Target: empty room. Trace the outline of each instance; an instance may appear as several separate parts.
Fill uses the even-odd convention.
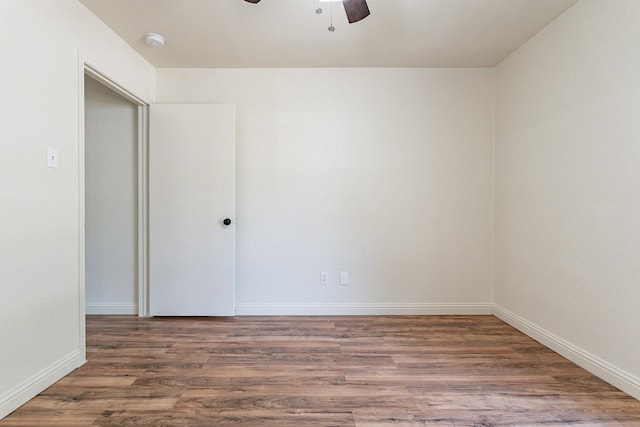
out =
[[[252,426],[640,426],[640,0],[4,0],[0,3],[1,107],[0,210],[0,426]]]

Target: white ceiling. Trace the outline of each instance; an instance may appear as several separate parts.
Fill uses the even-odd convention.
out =
[[[155,67],[224,68],[259,67],[493,67],[550,22],[574,4],[578,0],[367,0],[372,15],[357,23],[348,25],[342,4],[336,3],[333,7],[335,33],[328,32],[330,5],[324,4],[325,13],[316,16],[317,0],[263,0],[257,5],[240,0],[80,0]],[[150,48],[144,42],[145,32],[157,32],[166,37],[166,45],[162,48]]]

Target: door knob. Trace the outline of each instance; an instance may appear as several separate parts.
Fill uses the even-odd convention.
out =
[[[232,222],[232,220],[228,218],[225,218],[223,221],[223,223],[225,226],[229,226]]]

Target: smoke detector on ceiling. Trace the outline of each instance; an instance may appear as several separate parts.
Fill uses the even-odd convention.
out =
[[[164,46],[165,42],[165,38],[161,35],[156,33],[153,33],[149,32],[151,33],[146,33],[144,37],[147,44],[148,45],[152,47],[160,47]]]

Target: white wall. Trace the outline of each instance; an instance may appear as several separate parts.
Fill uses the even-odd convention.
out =
[[[640,78],[640,3],[636,0],[583,0],[537,35],[496,68],[496,243],[495,300],[500,315],[634,395],[640,397]]]
[[[154,89],[154,70],[76,0],[3,0],[0,4],[0,44],[2,95],[0,99],[0,144],[3,154],[0,158],[0,284],[2,294],[0,303],[0,418],[82,362],[84,358],[81,336],[78,236],[79,231],[79,136],[79,99],[81,74],[78,59],[79,51],[98,68],[141,97],[152,101]],[[59,169],[46,168],[45,157],[47,146],[59,149]]]
[[[86,308],[87,314],[137,314],[137,256],[137,227],[138,179],[137,175],[138,129],[138,107],[91,78],[85,78],[85,225],[85,276]]]
[[[157,73],[157,100],[164,103],[225,103],[237,105],[237,313],[311,313],[490,312],[492,272],[493,69],[229,69],[223,70],[159,69]],[[350,283],[347,287],[337,285],[339,271],[349,271]],[[330,272],[330,284],[322,287],[319,282],[320,271]]]

